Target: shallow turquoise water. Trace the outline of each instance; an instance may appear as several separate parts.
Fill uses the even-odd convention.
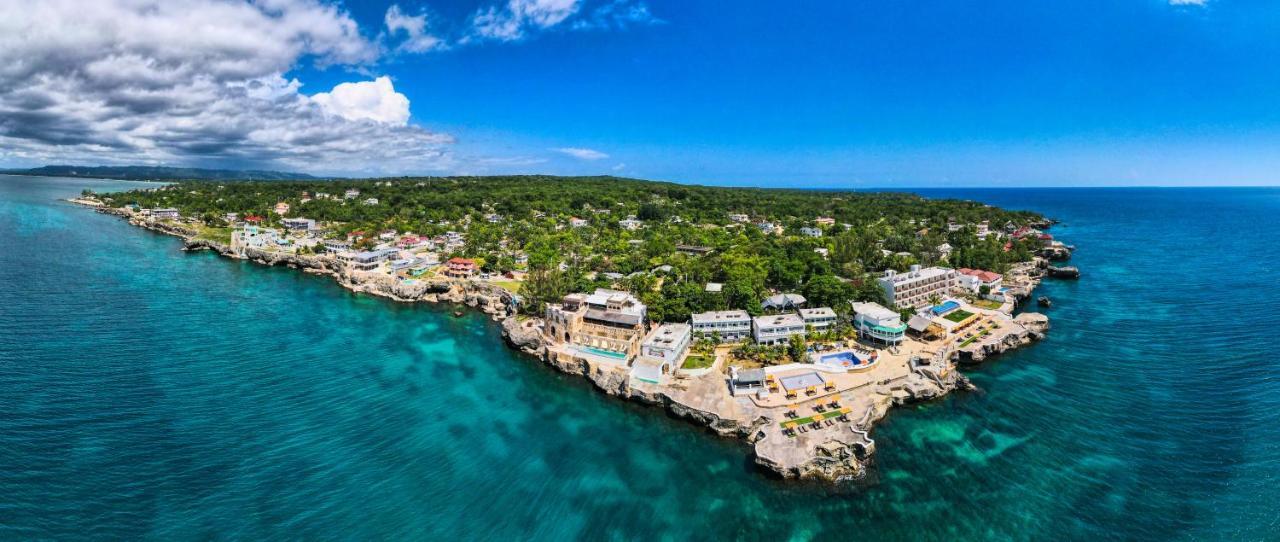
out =
[[[0,177],[0,538],[194,539],[401,539],[405,538],[542,539],[1076,539],[1280,538],[1280,371],[1272,332],[1280,324],[1279,189],[1005,190],[931,192],[1040,211],[1065,221],[1054,233],[1081,248],[1073,262],[1086,273],[1082,281],[1047,283],[1054,328],[1048,340],[970,372],[981,390],[891,414],[875,433],[880,449],[874,481],[849,488],[779,482],[755,472],[743,446],[645,407],[615,401],[500,346],[497,327],[476,314],[454,319],[448,309],[400,304],[348,293],[326,279],[178,250],[179,242],[55,200],[89,187],[129,186],[121,182]]]

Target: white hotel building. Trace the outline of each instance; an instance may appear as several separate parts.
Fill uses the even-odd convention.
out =
[[[754,338],[756,343],[766,345],[782,344],[788,342],[792,336],[797,335],[803,337],[806,333],[806,326],[804,320],[798,315],[794,313],[763,316],[754,318]]]
[[[693,333],[704,338],[710,338],[714,333],[718,333],[721,340],[729,342],[738,341],[749,338],[752,333],[752,317],[744,310],[729,310],[727,311],[715,311],[692,314],[691,319]]]
[[[803,309],[799,309],[798,313],[805,325],[810,327],[817,332],[825,332],[837,323],[837,315],[830,307],[819,307],[817,308]]]
[[[922,269],[917,265],[913,265],[907,273],[898,273],[890,269],[878,281],[885,294],[886,299],[891,306],[906,307],[919,307],[929,302],[930,297],[935,295],[941,298],[948,296],[958,285],[957,273],[953,269],[940,267],[931,267]]]

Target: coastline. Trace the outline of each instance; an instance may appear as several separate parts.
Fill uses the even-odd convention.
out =
[[[875,453],[875,441],[869,436],[875,425],[894,407],[936,400],[957,389],[977,389],[957,369],[957,364],[973,364],[1042,339],[1049,326],[1047,317],[1032,312],[1012,317],[1013,303],[1009,303],[1010,320],[1019,326],[957,350],[943,344],[918,363],[913,359],[907,374],[857,387],[860,396],[847,399],[850,423],[830,424],[799,437],[784,434],[780,407],[733,397],[728,393],[720,355],[711,369],[692,374],[682,369],[667,382],[655,383],[633,380],[625,367],[565,352],[544,340],[539,317],[517,317],[509,309],[513,294],[495,285],[469,280],[431,278],[408,286],[383,274],[349,271],[331,256],[284,254],[244,247],[238,252],[222,242],[196,238],[197,232],[183,226],[139,218],[125,210],[105,207],[95,201],[73,198],[68,201],[128,220],[131,225],[184,239],[183,251],[213,250],[220,255],[270,266],[282,265],[311,274],[331,276],[343,288],[406,303],[422,302],[463,304],[483,312],[500,325],[503,339],[507,346],[534,357],[562,372],[582,376],[608,395],[664,408],[669,414],[709,428],[720,436],[739,438],[752,446],[755,465],[782,478],[838,481],[864,478]],[[1018,299],[1027,300],[1044,275],[1045,260],[1019,266],[1028,282]]]

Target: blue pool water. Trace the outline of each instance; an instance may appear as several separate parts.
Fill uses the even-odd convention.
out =
[[[626,360],[627,356],[625,353],[616,352],[588,346],[576,346],[575,348],[580,351],[605,357],[616,360]]]
[[[936,315],[940,316],[945,314],[960,307],[959,303],[952,301],[947,301],[932,308],[932,312]]]
[[[853,352],[847,351],[824,355],[819,358],[819,363],[827,365],[843,367],[855,367],[868,362],[858,356]]]
[[[1055,237],[1076,245],[1082,280],[1046,283],[1054,329],[1046,341],[968,371],[981,390],[894,412],[873,432],[879,450],[872,481],[840,487],[772,481],[751,467],[746,446],[639,405],[620,402],[499,346],[498,327],[478,314],[452,318],[452,309],[401,304],[347,292],[324,278],[179,250],[179,242],[55,200],[86,188],[126,187],[126,183],[0,176],[0,539],[349,539],[565,540],[569,539],[952,540],[1179,540],[1280,538],[1280,351],[1269,330],[1280,329],[1279,246],[1280,189],[977,190],[928,192],[1041,211],[1063,220]]]

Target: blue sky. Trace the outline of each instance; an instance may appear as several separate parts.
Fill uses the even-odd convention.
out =
[[[170,150],[163,141],[134,143],[157,130],[133,130],[116,157],[128,161],[300,169],[323,173],[512,173],[613,174],[696,183],[784,186],[1195,185],[1277,184],[1280,176],[1280,10],[1262,1],[1123,0],[1062,2],[738,2],[733,4],[647,0],[510,0],[506,2],[369,2],[338,4],[330,15],[357,25],[341,38],[362,41],[367,52],[345,42],[264,62],[263,75],[276,69],[302,101],[324,92],[335,98],[307,105],[344,118],[368,138],[415,142],[379,156],[353,142],[323,140],[345,129],[318,121],[306,135],[282,134],[290,146],[253,148],[272,131],[259,128],[190,137],[197,142]],[[373,114],[343,102],[338,84],[372,84],[376,77],[388,78]],[[0,161],[16,164],[67,156],[102,157],[46,142]],[[333,162],[309,158],[298,146],[320,140],[345,159]],[[301,19],[335,6],[301,0],[279,0],[303,5],[274,19]],[[243,125],[214,116],[208,125]],[[397,94],[408,102],[408,119],[402,116]],[[165,116],[156,121],[169,130],[175,121]]]

